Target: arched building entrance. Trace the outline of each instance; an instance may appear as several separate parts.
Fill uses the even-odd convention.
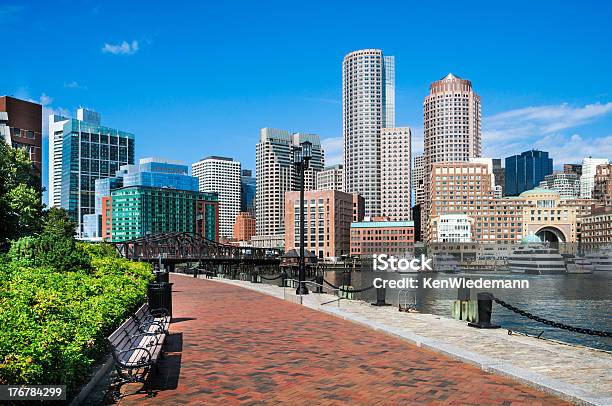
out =
[[[541,241],[545,242],[556,243],[561,243],[566,242],[566,238],[564,233],[560,229],[551,226],[547,226],[540,229],[535,233],[537,237],[539,237]]]

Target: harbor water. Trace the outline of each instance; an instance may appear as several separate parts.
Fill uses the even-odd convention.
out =
[[[416,300],[417,311],[451,317],[451,303],[457,299],[457,289],[443,289],[423,288],[423,278],[442,279],[456,278],[489,279],[529,280],[529,289],[471,289],[471,298],[476,299],[477,292],[487,291],[509,304],[543,318],[573,326],[603,331],[612,331],[612,272],[596,272],[592,274],[556,275],[531,275],[484,271],[480,272],[449,274],[438,273],[416,274],[405,274],[386,272],[354,272],[351,278],[356,289],[362,289],[372,285],[374,278],[383,276],[385,280],[397,280],[405,278],[411,278],[419,280],[418,289],[408,289],[407,297],[411,300]],[[583,345],[612,352],[612,339],[575,333],[542,324],[508,310],[495,303],[493,303],[492,322],[514,331],[575,344]],[[397,306],[400,289],[386,289],[386,302]],[[370,301],[376,301],[376,291],[371,289],[358,295],[359,298]]]

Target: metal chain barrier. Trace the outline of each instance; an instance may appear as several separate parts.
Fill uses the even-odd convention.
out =
[[[334,289],[344,292],[355,293],[359,293],[367,291],[373,288],[374,287],[373,285],[368,287],[364,289],[358,290],[347,290],[334,285],[327,281],[328,280],[323,279],[324,282],[328,285]]]
[[[267,278],[262,275],[259,275],[261,279],[270,281],[278,279],[282,277],[282,273],[281,275],[279,275],[275,277],[271,278]]]
[[[561,329],[566,330],[577,333],[603,337],[612,337],[612,332],[601,331],[584,328],[576,327],[553,321],[545,319],[541,317],[532,314],[524,310],[518,308],[509,304],[498,298],[494,298],[493,300],[500,305],[505,308],[520,315],[524,316],[535,321],[554,327]]]

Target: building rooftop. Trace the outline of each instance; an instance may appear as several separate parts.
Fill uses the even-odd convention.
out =
[[[229,161],[233,161],[233,158],[228,157],[216,156],[212,155],[214,156],[209,156],[201,159],[200,161],[209,160],[216,160]]]
[[[536,195],[546,194],[555,196],[559,196],[559,192],[555,190],[536,187],[536,188],[522,192],[519,196],[520,197],[524,197]]]
[[[363,222],[351,222],[351,228],[377,228],[398,227],[414,227],[414,221],[365,221]]]
[[[449,73],[443,78],[439,80],[449,80],[458,79],[462,79],[462,78],[455,75],[451,73]]]

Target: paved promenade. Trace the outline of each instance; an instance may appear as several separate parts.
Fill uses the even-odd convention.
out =
[[[147,398],[142,394],[128,394],[137,387],[127,387],[121,404],[168,404],[245,405],[268,404],[307,405],[439,404],[458,405],[474,404],[499,405],[562,405],[564,401],[507,378],[485,372],[479,368],[411,344],[404,340],[325,313],[226,283],[173,275],[174,289],[174,319],[167,356],[147,387],[155,392],[155,397]]]

